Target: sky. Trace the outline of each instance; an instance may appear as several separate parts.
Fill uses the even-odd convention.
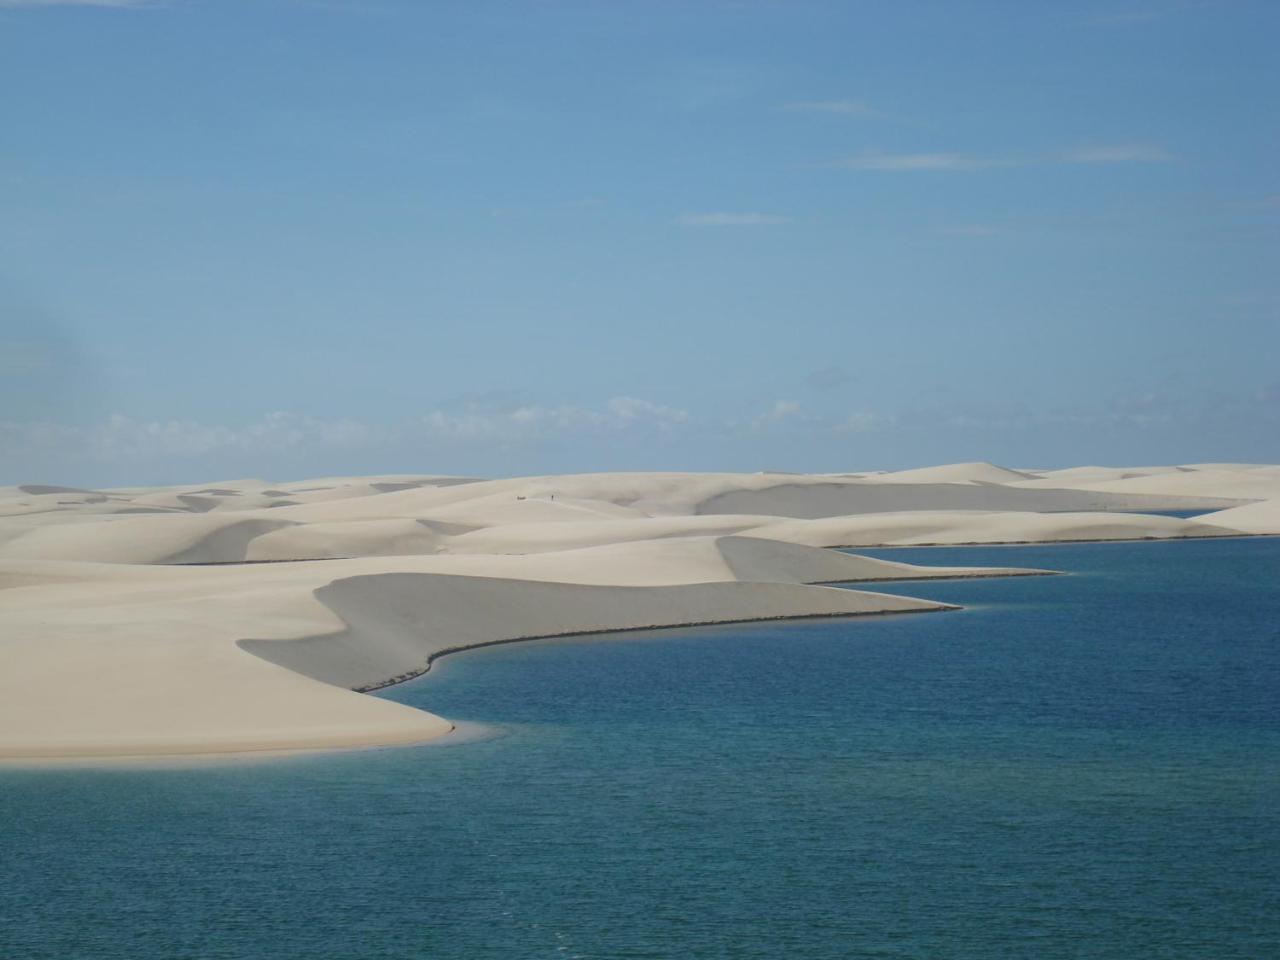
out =
[[[1280,3],[1170,0],[958,2],[428,2],[405,0],[0,0],[0,483],[120,485],[401,472],[494,476],[606,470],[857,471],[983,459],[1018,468],[1280,460]]]

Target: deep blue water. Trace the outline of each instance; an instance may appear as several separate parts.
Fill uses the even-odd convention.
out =
[[[507,646],[448,657],[430,676],[387,695],[499,731],[496,737],[454,745],[183,767],[0,770],[0,958],[780,958],[1259,958],[1280,956],[1280,538],[1193,542],[869,551],[912,561],[1043,566],[1071,572],[1065,577],[919,583],[893,589],[970,605],[959,613],[742,626]]]

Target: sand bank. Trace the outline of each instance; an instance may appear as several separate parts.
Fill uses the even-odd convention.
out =
[[[47,486],[0,488],[0,758],[116,757],[329,748],[421,742],[451,730],[447,719],[357,692],[421,673],[435,657],[452,650],[530,638],[764,619],[940,611],[947,604],[816,584],[1039,573],[999,568],[918,567],[820,549],[848,545],[1208,537],[1280,532],[1280,469],[1248,465],[1044,471],[965,464],[892,474],[802,476],[774,474],[605,474],[484,481],[446,476],[339,478],[279,484],[244,479],[173,488],[94,490]],[[1133,511],[1216,508],[1211,515],[1187,521]]]

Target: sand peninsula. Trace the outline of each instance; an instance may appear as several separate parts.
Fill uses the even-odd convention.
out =
[[[899,472],[826,475],[625,473],[484,480],[439,476],[332,478],[277,485],[248,480],[179,487],[96,490],[46,486],[0,488],[0,760],[140,757],[407,744],[442,737],[453,728],[447,719],[359,692],[420,675],[434,658],[451,650],[528,638],[781,618],[925,612],[954,609],[936,602],[818,584],[1043,573],[1035,570],[922,566],[877,560],[825,548],[858,546],[1156,539],[1280,534],[1280,467],[1238,464],[1033,471],[973,463]],[[1192,520],[1167,514],[1203,510]]]

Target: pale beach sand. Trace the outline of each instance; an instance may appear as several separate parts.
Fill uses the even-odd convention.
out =
[[[945,603],[814,584],[1039,573],[1001,568],[922,567],[855,556],[821,548],[848,546],[1186,538],[1280,533],[1280,466],[1231,464],[1045,471],[958,464],[894,473],[831,475],[757,474],[604,474],[488,480],[443,476],[342,477],[286,483],[241,479],[180,487],[93,490],[48,486],[0,487],[0,759],[115,757],[316,749],[422,742],[450,732],[449,720],[356,691],[421,674],[433,658],[451,650],[527,638],[763,619],[940,611]],[[1205,510],[1192,521],[1142,512]]]

